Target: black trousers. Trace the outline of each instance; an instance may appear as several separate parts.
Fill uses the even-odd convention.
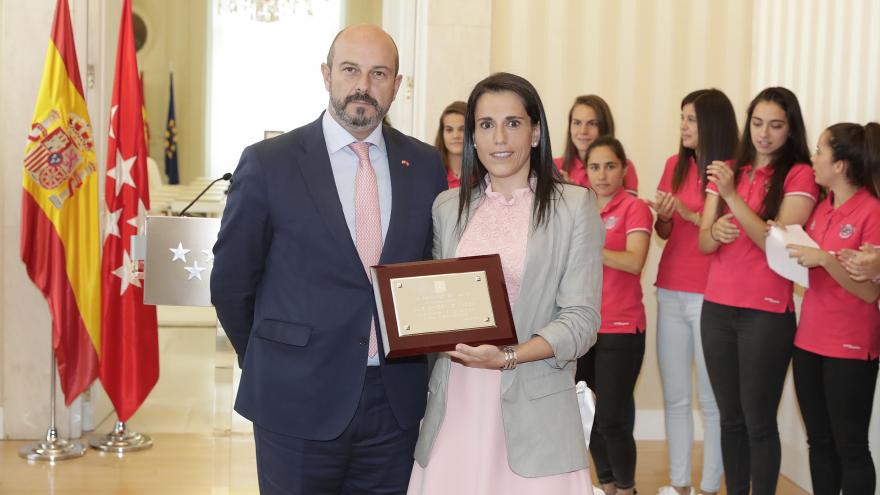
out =
[[[878,359],[864,360],[831,358],[795,348],[793,362],[793,372],[796,391],[808,438],[811,476],[814,493],[818,495],[840,494],[842,488],[844,495],[874,494],[876,479],[875,471],[868,443],[868,431],[878,370]]]
[[[270,431],[254,424],[257,466],[260,493],[264,495],[307,495],[402,494],[406,492],[413,464],[413,453],[419,429],[402,430],[394,417],[386,397],[379,367],[368,367],[363,392],[352,422],[338,438],[328,441],[307,440]]]
[[[701,317],[701,334],[708,373],[720,412],[722,454],[728,495],[748,495],[751,485],[752,495],[771,495],[775,493],[781,461],[781,450],[777,421],[777,412],[792,351],[796,322],[794,312],[778,313],[723,305],[704,301]]]
[[[590,351],[578,361],[576,381],[584,380],[596,395],[596,416],[590,440],[590,449],[598,479],[603,484],[615,483],[618,488],[627,489],[635,485],[636,448],[633,432],[635,413],[633,392],[641,367],[645,350],[645,334],[641,331],[636,334],[600,334],[596,343]]]

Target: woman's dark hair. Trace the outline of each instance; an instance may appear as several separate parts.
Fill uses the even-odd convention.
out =
[[[605,147],[609,147],[621,163],[621,164],[624,169],[627,165],[627,157],[622,143],[617,139],[609,135],[603,135],[594,140],[589,146],[586,151],[586,160],[588,161],[591,153],[594,149],[605,146]]]
[[[448,172],[449,168],[448,151],[446,147],[443,135],[444,128],[443,119],[450,114],[458,114],[464,117],[467,110],[465,102],[459,101],[455,101],[447,106],[443,111],[439,119],[438,128],[434,143],[435,147],[440,153],[444,167]]]
[[[534,86],[524,78],[510,73],[500,72],[491,75],[476,84],[471,93],[467,103],[467,111],[465,117],[465,131],[460,180],[458,227],[463,230],[469,214],[470,205],[474,192],[478,190],[482,193],[485,189],[485,177],[489,173],[479,159],[474,146],[475,120],[475,112],[478,100],[486,93],[512,92],[519,97],[532,125],[539,126],[540,133],[538,145],[531,148],[529,161],[530,177],[535,178],[533,209],[533,220],[536,227],[545,222],[549,215],[551,201],[558,192],[561,185],[561,178],[553,162],[547,122],[542,102]]]
[[[846,176],[849,182],[858,187],[865,187],[875,196],[880,196],[880,124],[873,122],[864,126],[853,123],[841,123],[830,126],[827,130],[829,134],[829,145],[832,151],[832,161],[842,160],[847,162]]]
[[[570,130],[572,117],[574,109],[579,105],[584,105],[594,109],[599,130],[599,136],[609,135],[614,137],[615,129],[613,116],[609,107],[605,100],[598,96],[592,95],[583,95],[576,98],[570,109],[567,122],[566,145],[563,156],[562,167],[566,172],[569,172],[574,161],[574,158],[578,156],[578,151],[572,139]]]
[[[751,102],[748,108],[744,128],[734,158],[734,183],[737,185],[743,166],[754,163],[756,152],[751,136],[750,127],[754,110],[758,103],[765,102],[775,103],[785,112],[789,130],[788,138],[771,159],[773,170],[768,189],[759,215],[763,220],[776,219],[784,196],[783,186],[788,173],[796,163],[810,163],[810,153],[807,144],[805,127],[799,103],[795,94],[784,87],[770,87],[760,92]]]
[[[697,120],[698,142],[696,149],[687,148],[680,143],[678,158],[673,171],[672,184],[672,191],[677,192],[685,181],[690,167],[690,160],[694,159],[697,165],[698,175],[701,179],[703,184],[708,184],[706,173],[708,164],[715,160],[728,160],[732,158],[739,139],[734,108],[727,96],[719,90],[713,88],[697,90],[685,96],[681,103],[682,111],[687,104],[693,104]]]

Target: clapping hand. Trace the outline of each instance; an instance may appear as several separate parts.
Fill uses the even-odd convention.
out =
[[[716,160],[707,166],[707,177],[709,181],[715,184],[722,199],[726,200],[736,192],[733,179],[735,174],[732,169],[723,161]]]
[[[859,250],[845,249],[841,250],[838,257],[842,265],[847,271],[852,279],[858,282],[863,282],[869,280],[876,280],[880,275],[880,249],[870,245],[866,244],[861,246]]]
[[[656,212],[659,220],[663,222],[669,222],[677,208],[677,201],[673,194],[671,194],[658,190],[656,193],[655,201],[646,201],[649,206]]]
[[[717,219],[710,229],[711,237],[717,242],[724,244],[730,244],[740,236],[740,229],[732,223],[733,216],[730,212]]]

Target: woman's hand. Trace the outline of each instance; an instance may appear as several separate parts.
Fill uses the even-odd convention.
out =
[[[858,282],[863,282],[869,280],[876,280],[880,275],[880,249],[866,244],[861,246],[858,251],[850,249],[842,249],[839,254],[839,259],[842,265],[849,274],[850,278]]]
[[[467,367],[499,370],[505,365],[506,361],[505,353],[498,346],[488,345],[482,345],[474,347],[464,344],[457,344],[455,350],[447,352],[450,357],[457,362]]]
[[[670,194],[663,191],[657,191],[656,194],[655,201],[646,201],[649,206],[657,213],[658,219],[662,222],[667,222],[671,221],[673,215],[677,208],[678,202],[673,194]]]
[[[699,227],[701,223],[701,213],[699,212],[692,211],[685,206],[680,200],[676,199],[675,204],[675,208],[679,215],[681,217],[685,220],[694,224]]]
[[[786,246],[790,258],[796,258],[799,265],[810,268],[825,266],[831,260],[835,257],[830,253],[820,249],[801,245],[790,244]]]
[[[765,237],[769,237],[771,229],[775,227],[785,232],[786,230],[786,226],[782,224],[779,224],[773,220],[771,219],[766,221],[765,233]]]
[[[716,220],[712,225],[710,229],[711,237],[717,242],[724,244],[730,244],[740,236],[740,230],[732,223],[733,214],[727,213]]]
[[[734,175],[733,170],[723,161],[716,160],[707,166],[707,176],[708,180],[716,185],[720,196],[726,201],[737,192],[733,181]]]

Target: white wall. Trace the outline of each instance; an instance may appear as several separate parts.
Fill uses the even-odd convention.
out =
[[[675,2],[626,0],[610,2],[600,0],[537,2],[525,0],[501,0],[493,2],[491,71],[509,71],[524,76],[536,86],[543,99],[556,155],[563,154],[570,106],[576,95],[595,93],[607,100],[614,115],[617,137],[622,141],[638,172],[640,195],[651,198],[659,181],[666,158],[678,150],[680,101],[688,93],[697,88],[718,87],[730,97],[739,115],[743,112],[750,96],[751,34],[751,3],[737,0],[712,1],[686,0]],[[663,438],[662,397],[655,351],[656,301],[654,283],[662,242],[654,238],[642,280],[648,327],[645,359],[636,393],[643,438]]]
[[[209,165],[210,176],[217,177],[235,170],[243,148],[263,139],[264,131],[288,131],[313,121],[327,106],[328,99],[320,70],[321,65],[326,59],[327,49],[339,27],[341,8],[339,1],[313,2],[313,16],[309,16],[303,8],[298,8],[295,15],[286,15],[276,22],[268,23],[252,21],[247,15],[218,14],[216,8],[211,8],[208,85],[210,96],[210,115],[208,123]]]

